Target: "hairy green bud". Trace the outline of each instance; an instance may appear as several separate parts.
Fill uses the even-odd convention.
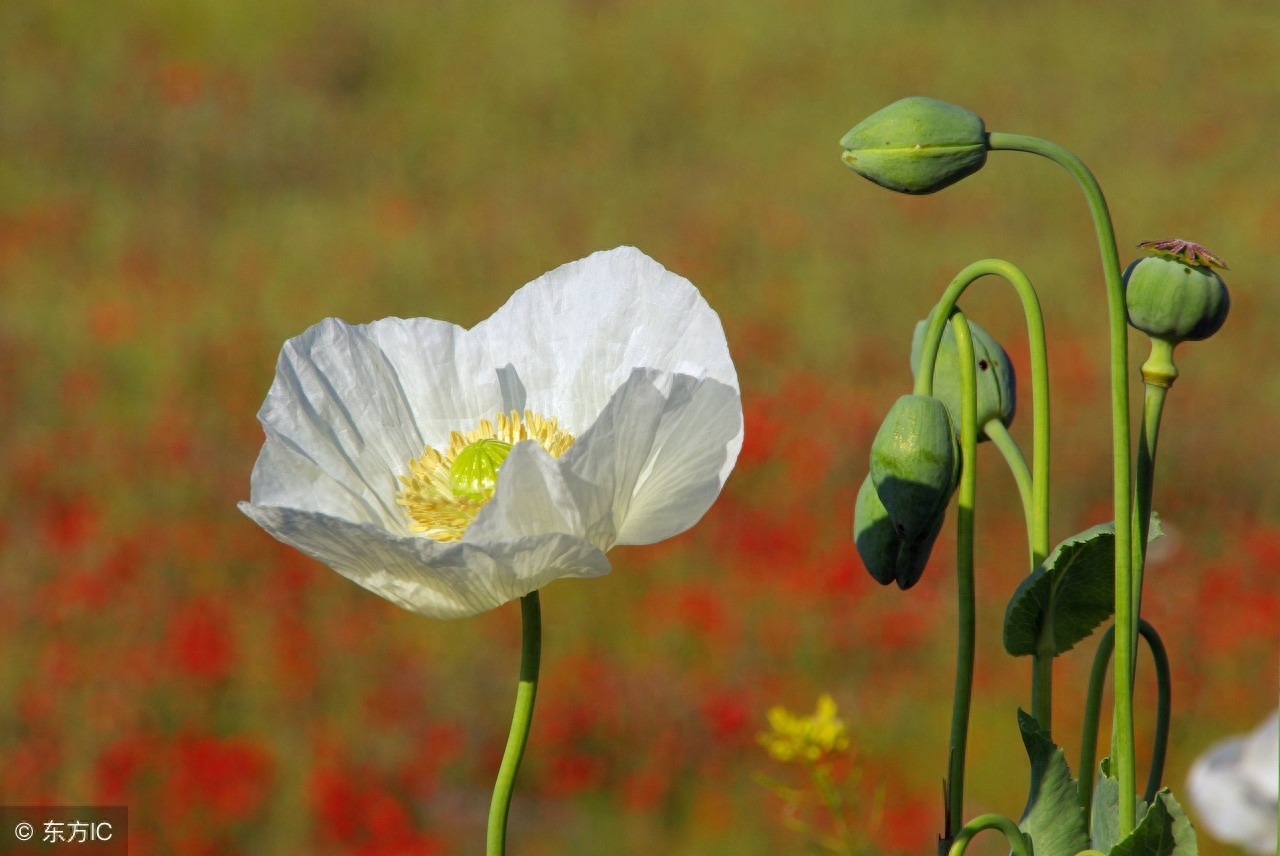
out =
[[[983,119],[966,109],[930,98],[915,96],[897,101],[866,118],[847,133],[841,140],[843,162],[864,177],[888,189],[909,194],[928,194],[942,189],[977,171],[986,161],[988,145]]]

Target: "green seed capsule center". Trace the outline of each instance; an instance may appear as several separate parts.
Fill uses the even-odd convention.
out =
[[[471,442],[459,453],[450,468],[450,477],[453,491],[456,495],[483,502],[491,497],[496,486],[498,470],[512,449],[512,445],[490,437]]]

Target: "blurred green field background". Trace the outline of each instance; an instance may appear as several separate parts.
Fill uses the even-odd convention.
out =
[[[1195,239],[1228,259],[1233,313],[1216,339],[1179,350],[1182,375],[1167,404],[1156,503],[1172,533],[1152,563],[1147,610],[1175,658],[1175,720],[1167,780],[1179,793],[1189,762],[1213,740],[1250,728],[1276,704],[1280,496],[1274,452],[1280,384],[1274,332],[1280,300],[1268,258],[1280,236],[1280,18],[1271,2],[1004,3],[636,0],[376,0],[132,0],[87,4],[0,1],[0,639],[0,800],[129,804],[135,854],[476,853],[514,693],[520,629],[515,605],[463,622],[436,623],[399,610],[277,544],[236,511],[263,436],[255,420],[282,341],[324,317],[432,316],[471,326],[539,273],[602,248],[631,243],[698,285],[723,318],[742,382],[748,447],[721,500],[695,530],[661,546],[615,550],[613,575],[544,591],[544,681],[513,813],[512,854],[775,854],[807,852],[753,772],[785,775],[754,742],[770,704],[808,711],[823,690],[840,702],[863,771],[871,847],[884,853],[932,853],[940,815],[953,656],[953,537],[945,535],[923,582],[907,594],[873,585],[849,544],[852,502],[880,416],[909,385],[909,336],[953,274],[973,259],[999,255],[1021,265],[1040,289],[1049,327],[1054,409],[1053,541],[1110,517],[1105,307],[1091,226],[1079,190],[1051,163],[1004,152],[976,176],[934,197],[896,197],[842,167],[837,139],[860,118],[902,96],[922,93],[975,109],[992,129],[1050,137],[1081,155],[1108,194],[1124,262],[1142,239]],[[1027,774],[1013,711],[1028,704],[1028,665],[1002,653],[998,622],[1025,567],[1017,495],[996,454],[982,448],[979,517],[980,635],[967,810],[1020,813]],[[1055,734],[1074,762],[1092,641],[1059,660]],[[983,284],[964,303],[1026,369],[1026,340],[1011,288]],[[1143,687],[1140,765],[1150,741],[1153,692]],[[1201,837],[1208,856],[1232,852]]]

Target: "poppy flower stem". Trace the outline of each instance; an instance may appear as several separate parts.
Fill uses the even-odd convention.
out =
[[[960,424],[962,465],[958,499],[957,532],[957,574],[958,630],[957,661],[950,740],[947,817],[953,825],[964,818],[963,803],[965,762],[974,670],[976,623],[974,571],[974,534],[976,494],[977,414],[977,384],[974,351],[970,329],[963,312],[954,308],[951,319],[955,334],[961,384],[961,415]],[[945,829],[946,838],[952,837],[953,830]]]
[[[1000,419],[992,419],[983,426],[983,430],[1004,458],[1015,481],[1023,507],[1025,521],[1029,533],[1032,528],[1035,517],[1033,495],[1033,481],[1030,470],[1018,446]]]
[[[1088,687],[1079,768],[1078,791],[1079,803],[1084,812],[1086,828],[1091,824],[1092,798],[1095,782],[1097,743],[1101,702],[1107,671],[1114,647],[1115,628],[1113,624],[1103,636],[1096,651]],[[1140,634],[1147,642],[1152,655],[1157,681],[1157,716],[1152,757],[1144,799],[1149,805],[1160,788],[1167,751],[1171,710],[1171,673],[1166,649],[1158,633],[1146,620],[1139,620]]]
[[[1013,286],[1022,303],[1028,334],[1032,387],[1033,429],[1031,477],[1029,485],[1030,503],[1028,526],[1032,569],[1049,554],[1049,401],[1047,343],[1042,314],[1037,295],[1029,279],[1015,264],[999,259],[983,259],[969,265],[956,275],[943,294],[936,312],[945,318],[932,322],[925,335],[920,366],[933,365],[942,337],[946,316],[970,284],[985,276],[1000,276]],[[918,373],[915,389],[916,394],[932,395],[933,374],[922,370]],[[1025,472],[1025,462],[1020,467],[1010,458],[1010,465],[1021,492],[1023,488],[1020,470]],[[1002,444],[993,437],[998,447]]]
[[[488,822],[486,856],[504,856],[509,809],[515,781],[526,744],[531,723],[539,674],[541,645],[541,616],[539,594],[536,590],[521,598],[522,622],[522,652],[516,702],[511,728],[493,792]]]
[[[1133,615],[1140,616],[1142,590],[1151,514],[1156,452],[1163,407],[1168,387],[1147,382],[1145,386],[1142,432],[1139,437],[1136,466],[1135,495],[1132,526],[1134,533],[1132,546],[1133,584]]]
[[[990,829],[996,829],[1004,835],[1014,856],[1032,856],[1032,849],[1029,837],[1021,831],[1013,821],[1003,815],[987,814],[975,818],[964,825],[955,838],[948,851],[948,856],[962,856],[972,838],[980,832]],[[1086,853],[1095,853],[1098,851],[1086,851]]]
[[[1119,833],[1122,838],[1133,831],[1136,821],[1136,798],[1132,682],[1133,660],[1138,616],[1133,613],[1134,597],[1132,553],[1133,529],[1131,523],[1132,460],[1129,410],[1128,317],[1114,231],[1104,196],[1094,176],[1080,159],[1056,143],[1030,136],[992,132],[987,137],[990,150],[1020,151],[1043,156],[1069,171],[1085,195],[1095,228],[1105,280],[1110,334],[1113,453],[1113,498],[1115,531],[1115,622],[1117,626],[1112,754],[1120,784]]]
[[[963,817],[963,785],[968,716],[970,710],[976,616],[972,537],[976,476],[976,449],[965,445],[966,417],[963,408],[972,401],[964,372],[974,372],[971,342],[966,357],[959,329],[968,325],[955,305],[964,291],[975,281],[987,275],[1001,276],[1015,288],[1023,305],[1031,357],[1033,413],[1033,470],[1028,476],[1025,461],[1018,467],[1010,460],[1026,509],[1032,569],[1048,556],[1049,400],[1046,338],[1038,298],[1028,278],[1017,266],[1000,259],[983,259],[967,266],[948,285],[925,333],[915,388],[916,395],[932,395],[933,370],[947,319],[954,315],[962,378],[962,450],[964,464],[958,502],[957,572],[958,576],[959,643],[949,762],[947,839]],[[1038,656],[1033,658],[1033,712],[1048,730],[1052,674]],[[993,421],[1019,462],[1023,459],[998,420]],[[976,399],[976,377],[971,380]],[[976,425],[972,442],[976,448]],[[976,403],[972,419],[976,422]]]

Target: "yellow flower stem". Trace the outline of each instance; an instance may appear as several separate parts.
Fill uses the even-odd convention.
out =
[[[493,792],[488,822],[486,856],[504,856],[509,809],[515,781],[528,737],[536,694],[540,663],[541,635],[540,595],[535,591],[521,598],[522,622],[522,650],[519,681],[514,714],[508,739]]]
[[[831,778],[829,765],[809,760],[807,764],[815,790],[832,819],[836,834],[832,836],[824,836],[823,847],[840,856],[855,856],[850,837],[850,828],[845,816],[844,800]]]
[[[1114,232],[1104,196],[1094,176],[1077,156],[1055,143],[1030,136],[993,132],[988,134],[989,149],[1019,151],[1045,156],[1069,172],[1083,191],[1092,216],[1102,264],[1107,296],[1111,359],[1113,478],[1113,502],[1115,523],[1115,621],[1117,628],[1112,753],[1120,786],[1119,833],[1122,838],[1134,830],[1136,810],[1136,786],[1132,692],[1133,651],[1135,646],[1137,617],[1133,612],[1133,585],[1131,509],[1131,465],[1127,328],[1127,313]]]

